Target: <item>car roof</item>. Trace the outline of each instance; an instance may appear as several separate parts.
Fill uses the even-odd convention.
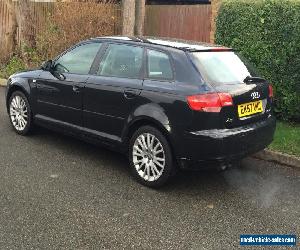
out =
[[[132,43],[142,43],[152,45],[160,45],[158,46],[173,48],[181,50],[190,52],[203,51],[229,51],[233,49],[222,46],[208,43],[192,41],[180,39],[170,38],[157,37],[143,36],[134,37],[120,36],[102,36],[104,37],[100,37],[92,38],[92,40],[103,40],[120,41]]]

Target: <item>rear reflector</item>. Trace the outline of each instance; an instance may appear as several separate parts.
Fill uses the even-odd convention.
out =
[[[273,98],[274,94],[273,91],[273,87],[270,83],[269,88],[269,97],[272,98]]]
[[[225,106],[233,106],[233,101],[231,95],[227,93],[210,93],[208,94],[204,94],[189,96],[187,97],[187,101],[191,109],[196,111],[213,112],[220,112],[221,108]]]

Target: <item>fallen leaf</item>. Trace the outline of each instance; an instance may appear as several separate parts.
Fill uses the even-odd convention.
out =
[[[207,207],[211,209],[215,208],[214,207],[214,205],[213,204],[209,204]]]

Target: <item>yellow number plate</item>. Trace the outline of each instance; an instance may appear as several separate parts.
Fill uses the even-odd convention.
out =
[[[254,114],[263,112],[263,107],[262,100],[257,101],[253,102],[238,105],[238,113],[240,118],[242,117],[249,116]]]

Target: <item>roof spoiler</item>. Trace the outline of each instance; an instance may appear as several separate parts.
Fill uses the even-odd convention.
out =
[[[214,47],[210,48],[198,50],[196,48],[195,50],[191,49],[188,51],[193,52],[222,52],[235,51],[231,48],[223,47]]]

